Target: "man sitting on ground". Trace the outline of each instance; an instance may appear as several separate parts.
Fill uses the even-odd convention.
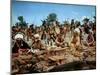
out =
[[[32,47],[33,49],[37,49],[41,50],[45,49],[45,48],[40,39],[40,38],[39,34],[35,34],[34,37],[35,38],[33,42]]]
[[[58,34],[56,40],[56,45],[59,47],[65,47],[65,43],[64,39],[61,34]]]

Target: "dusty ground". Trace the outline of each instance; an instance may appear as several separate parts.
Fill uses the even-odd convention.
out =
[[[94,69],[96,68],[96,50],[95,52],[96,48],[94,47],[89,47],[91,48],[87,48],[77,51],[78,50],[74,51],[70,50],[71,49],[66,49],[64,53],[59,54],[59,53],[57,54],[47,56],[48,51],[44,50],[46,51],[39,51],[35,53],[31,53],[31,52],[23,54],[18,54],[18,55],[13,57],[12,60],[12,74],[21,73],[33,73],[48,72],[63,71],[81,70]],[[55,56],[59,55],[59,58],[58,58]],[[61,61],[57,61],[61,59],[62,59]]]

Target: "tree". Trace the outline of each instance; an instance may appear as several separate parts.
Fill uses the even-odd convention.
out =
[[[57,20],[57,15],[54,13],[50,13],[47,17],[47,19],[46,19],[49,24]]]
[[[19,16],[18,19],[22,24],[24,21],[24,20],[23,16]]]
[[[19,16],[18,18],[19,22],[18,25],[22,27],[27,27],[27,24],[24,20],[23,16]]]

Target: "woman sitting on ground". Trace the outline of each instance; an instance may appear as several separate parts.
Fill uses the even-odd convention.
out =
[[[84,48],[87,47],[93,46],[94,42],[94,38],[92,32],[90,30],[88,34],[85,33],[83,36],[82,45]]]
[[[89,48],[91,46],[93,46],[94,42],[94,38],[92,32],[93,31],[89,31],[89,33],[87,39],[88,44]]]
[[[72,37],[72,40],[70,46],[72,48],[76,48],[80,46],[80,37],[79,33],[75,31]]]

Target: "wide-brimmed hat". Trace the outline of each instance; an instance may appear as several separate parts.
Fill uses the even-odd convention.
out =
[[[40,35],[39,34],[35,34],[34,37],[40,39]]]
[[[73,31],[79,33],[80,33],[80,32],[79,28],[77,28]]]
[[[14,37],[14,39],[19,39],[17,38],[24,39],[24,35],[20,33],[17,33]]]

